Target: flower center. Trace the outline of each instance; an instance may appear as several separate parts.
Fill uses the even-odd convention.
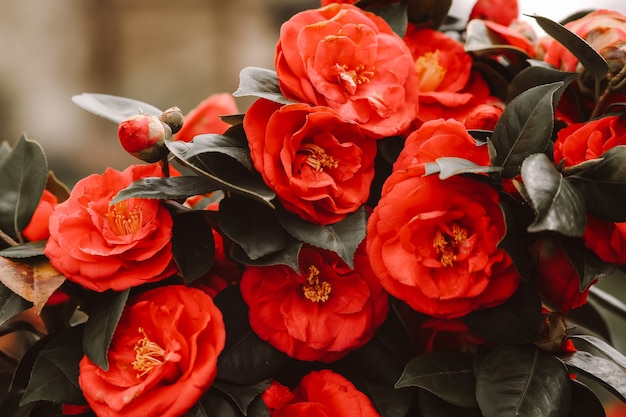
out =
[[[135,377],[140,378],[151,371],[156,366],[161,365],[165,362],[164,360],[165,350],[156,343],[149,340],[143,328],[140,327],[138,330],[144,337],[138,340],[134,346],[135,354],[135,361],[132,362],[133,369],[139,372]]]
[[[436,249],[437,253],[441,255],[440,260],[441,265],[445,267],[449,267],[453,266],[453,262],[457,260],[456,248],[467,240],[468,236],[467,230],[455,224],[454,224],[451,229],[444,232],[438,230],[433,241],[433,247]]]
[[[141,229],[142,225],[143,217],[141,205],[136,205],[133,209],[129,211],[127,200],[125,200],[109,207],[106,216],[108,222],[111,229],[116,235],[120,236],[137,233]]]
[[[317,145],[313,144],[304,144],[298,152],[302,153],[307,155],[305,162],[314,169],[319,172],[322,172],[324,168],[337,168],[339,164],[337,160],[333,156],[326,153],[324,149]]]
[[[350,94],[355,94],[357,87],[365,83],[370,83],[375,73],[373,68],[369,69],[364,65],[359,65],[351,69],[346,65],[335,64],[339,73],[337,75],[339,84]]]
[[[303,288],[304,297],[313,302],[324,302],[328,300],[331,292],[331,285],[327,281],[323,281],[320,283],[319,275],[320,273],[319,269],[313,265],[308,266],[308,272],[307,281]]]
[[[439,64],[439,49],[434,52],[428,52],[416,60],[415,66],[418,76],[420,79],[420,90],[424,92],[431,92],[436,90],[444,79],[446,74],[446,69]]]

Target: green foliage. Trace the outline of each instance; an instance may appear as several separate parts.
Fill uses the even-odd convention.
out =
[[[4,324],[8,320],[20,313],[32,307],[33,304],[16,294],[0,282],[0,325]]]
[[[72,101],[80,107],[96,115],[109,120],[115,123],[119,123],[129,117],[139,114],[148,114],[158,117],[162,114],[161,110],[147,103],[128,98],[104,94],[88,93],[72,96]]]
[[[255,67],[247,67],[241,70],[239,77],[240,82],[238,88],[233,94],[234,97],[241,97],[252,96],[269,100],[283,104],[289,104],[294,102],[284,97],[280,90],[278,78],[276,72],[271,70]]]
[[[218,189],[215,184],[202,177],[188,176],[183,176],[179,177],[173,177],[143,178],[132,183],[126,188],[120,191],[110,203],[115,204],[126,199],[133,198],[143,198],[168,200],[166,199],[176,200],[185,199],[192,196],[206,194],[210,193]]]

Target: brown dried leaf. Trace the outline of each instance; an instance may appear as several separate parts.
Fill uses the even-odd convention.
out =
[[[39,314],[54,291],[59,288],[66,278],[51,265],[47,260],[39,259],[23,259],[18,261],[6,258],[0,257],[0,281],[8,288],[16,294],[29,301],[33,302],[37,314]]]

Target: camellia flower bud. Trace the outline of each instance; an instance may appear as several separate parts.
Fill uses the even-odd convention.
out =
[[[171,128],[173,134],[177,133],[182,128],[184,119],[182,112],[179,107],[175,106],[164,111],[160,117],[160,120]]]
[[[121,144],[126,151],[132,155],[146,162],[152,163],[161,160],[167,155],[168,151],[165,145],[165,140],[171,137],[172,132],[170,127],[161,121],[158,117],[145,114],[140,114],[128,118],[122,121],[118,126],[118,136]]]

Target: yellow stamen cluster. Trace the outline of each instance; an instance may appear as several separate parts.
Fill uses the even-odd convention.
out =
[[[137,341],[134,348],[135,354],[135,361],[132,362],[133,369],[139,372],[135,377],[140,378],[148,373],[156,366],[162,365],[164,361],[165,350],[156,343],[149,340],[143,328],[139,327],[138,331],[145,336]]]
[[[344,64],[341,66],[345,72],[343,73],[348,75],[353,81],[356,86],[366,83],[370,83],[372,78],[375,74],[374,69],[368,70],[365,65],[357,65],[354,69],[350,70],[348,66]]]
[[[306,163],[318,172],[322,172],[326,168],[330,169],[337,168],[339,165],[338,161],[331,155],[326,154],[325,150],[319,146],[311,143],[305,144],[300,148],[299,153],[307,154]]]
[[[442,266],[447,267],[453,266],[453,262],[457,260],[456,252],[456,248],[461,244],[467,240],[468,236],[467,230],[455,224],[451,228],[449,232],[443,233],[440,229],[436,233],[433,242],[433,247],[436,249],[437,253],[441,255],[440,262]]]
[[[133,209],[129,211],[128,205],[126,200],[123,201],[109,207],[107,212],[106,217],[111,229],[116,235],[120,236],[137,233],[141,229],[143,222],[143,214],[141,205],[136,205]]]
[[[439,49],[434,52],[429,52],[418,58],[415,64],[416,71],[420,79],[420,91],[427,92],[431,92],[436,90],[444,79],[446,74],[446,68],[440,65],[439,58]]]
[[[305,298],[313,302],[324,302],[328,300],[332,289],[331,284],[326,281],[321,282],[319,277],[320,273],[319,269],[313,265],[309,265],[308,270],[307,282],[303,287],[303,291]]]

